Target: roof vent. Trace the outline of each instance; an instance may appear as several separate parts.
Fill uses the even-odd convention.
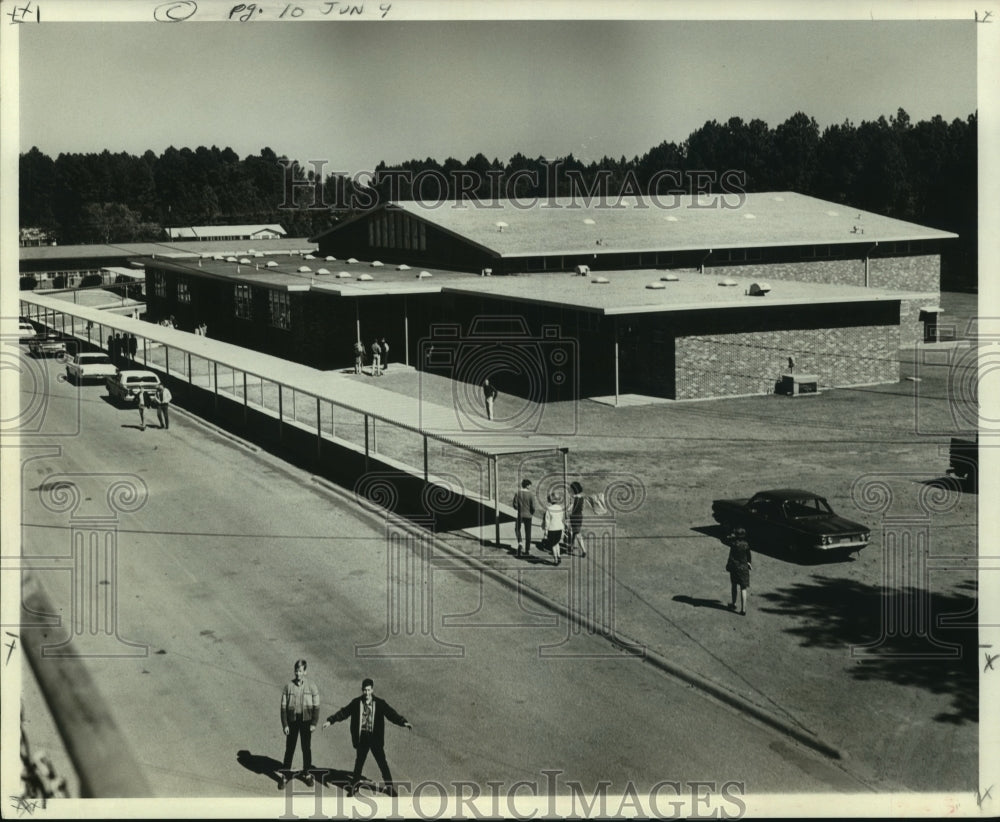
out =
[[[336,257],[332,256],[326,256],[325,261],[336,261]]]
[[[326,275],[331,274],[329,270],[325,268],[321,268],[317,270],[316,274]]]
[[[596,225],[596,221],[594,219],[590,218],[585,218],[582,222],[586,225]]]
[[[751,213],[747,213],[743,215],[745,219],[747,219],[751,220],[756,219],[756,215],[755,215]]]
[[[608,278],[601,276],[592,279],[591,282],[593,284],[606,284],[610,282]]]
[[[242,264],[246,264],[248,265],[252,263],[252,262],[249,258],[243,257],[238,261]]]
[[[252,255],[253,254],[255,253],[255,249],[251,248],[247,250],[247,253]]]
[[[301,266],[296,270],[300,273],[307,273],[311,272],[311,268],[307,266]]]
[[[249,252],[256,258],[261,258],[265,256],[263,251],[252,251],[254,252]]]
[[[765,282],[755,282],[751,284],[748,294],[752,296],[765,296],[771,289],[770,285]]]
[[[666,285],[660,281],[655,281],[649,283],[645,286],[647,289],[658,290],[665,289]]]
[[[580,265],[576,265],[575,270],[576,275],[581,276],[586,276],[590,274],[590,266],[581,264]]]
[[[718,282],[718,286],[730,287],[737,286],[737,281],[727,278]]]
[[[665,220],[669,222],[677,222],[678,220],[677,216],[672,215],[668,215],[664,217],[664,221]]]
[[[358,280],[363,281],[370,281],[374,279],[371,274],[363,273],[358,276]]]
[[[419,279],[423,279],[432,277],[431,273],[425,270],[418,272],[417,277]]]
[[[480,276],[487,277],[493,276],[492,275],[492,268],[482,268]]]
[[[384,266],[382,262],[378,260],[375,260],[370,263],[371,268],[372,267],[379,267]]]
[[[680,280],[677,274],[672,273],[668,273],[662,276],[661,276],[660,280],[664,282],[676,282]]]
[[[266,263],[266,267],[271,268],[277,267],[278,263],[275,260],[271,260]]]
[[[227,263],[228,262],[232,262],[236,264],[237,260],[235,256],[230,256],[226,258]]]
[[[346,260],[347,265],[348,264],[355,264],[359,261],[356,258],[352,257]]]
[[[308,260],[312,260],[316,259],[314,255],[310,253],[310,254],[305,255],[304,259]]]
[[[397,270],[402,271],[408,270],[411,268],[406,264],[405,263],[397,266]]]
[[[339,271],[336,276],[339,278],[350,278],[352,275],[346,271]]]

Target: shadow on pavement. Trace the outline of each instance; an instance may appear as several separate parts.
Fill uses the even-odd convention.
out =
[[[759,541],[751,541],[751,551],[782,561],[801,566],[830,565],[856,561],[855,554],[810,552],[795,551],[779,546],[764,544]],[[695,526],[691,530],[719,541],[721,562],[724,566],[727,557],[726,548],[723,540],[727,533],[727,529],[720,525]]]
[[[951,696],[952,711],[936,715],[935,721],[959,724],[978,721],[978,651],[976,585],[973,580],[961,583],[959,592],[937,593],[920,588],[871,586],[850,579],[813,576],[811,581],[798,583],[774,592],[758,594],[757,601],[769,603],[760,610],[788,617],[788,633],[799,636],[802,646],[851,650],[847,671],[859,681],[883,681]]]
[[[704,607],[726,611],[731,610],[722,602],[715,599],[708,599],[691,597],[684,595],[675,595],[672,599],[677,602],[687,604],[696,607]]]
[[[278,782],[277,771],[282,767],[283,763],[269,756],[253,754],[248,750],[244,749],[237,752],[237,762],[248,770],[256,774],[263,775],[268,777],[277,784]]]

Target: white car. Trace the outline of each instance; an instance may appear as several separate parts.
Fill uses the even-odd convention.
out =
[[[33,340],[38,336],[34,326],[31,322],[24,320],[19,320],[19,340],[23,341],[26,340]]]
[[[66,375],[71,382],[80,383],[90,380],[102,380],[108,377],[113,377],[118,370],[107,354],[100,352],[88,352],[77,354],[66,363]]]
[[[154,392],[160,384],[158,376],[149,370],[119,370],[112,376],[107,377],[105,381],[109,396],[112,401],[121,403],[127,400],[134,400],[140,391]]]

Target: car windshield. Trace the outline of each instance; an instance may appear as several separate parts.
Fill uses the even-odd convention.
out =
[[[786,510],[789,516],[796,519],[812,516],[832,514],[832,510],[825,499],[817,497],[789,499],[786,504]]]

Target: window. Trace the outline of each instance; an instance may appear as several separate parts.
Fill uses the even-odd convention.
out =
[[[166,286],[165,277],[162,272],[152,272],[150,276],[152,280],[153,288],[153,292],[156,297],[166,298]]]
[[[189,285],[187,282],[177,282],[177,301],[180,303],[191,303],[191,295]]]
[[[246,284],[238,284],[234,286],[234,313],[237,318],[249,320],[252,316],[251,287]]]
[[[288,292],[270,290],[269,295],[270,321],[271,326],[282,329],[290,329],[290,296]]]

